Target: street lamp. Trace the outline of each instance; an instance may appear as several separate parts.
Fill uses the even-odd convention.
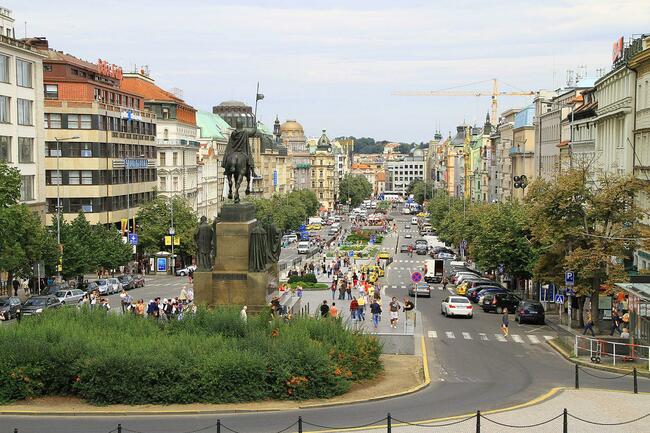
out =
[[[57,242],[59,250],[59,254],[57,266],[57,274],[59,282],[61,280],[62,260],[63,253],[61,243],[61,209],[60,190],[60,186],[62,182],[62,178],[60,168],[60,157],[61,151],[60,146],[60,142],[65,141],[75,140],[81,138],[78,136],[71,137],[61,138],[54,137],[57,144],[57,204],[56,208],[57,224]]]

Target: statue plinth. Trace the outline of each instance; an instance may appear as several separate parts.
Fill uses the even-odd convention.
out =
[[[194,276],[194,287],[195,299],[197,303],[207,305],[211,307],[223,305],[247,305],[249,312],[259,311],[270,302],[269,295],[277,288],[278,280],[278,269],[277,264],[270,264],[261,272],[249,272],[249,255],[251,233],[258,223],[255,217],[255,211],[253,205],[249,203],[223,205],[215,230],[216,242],[216,250],[214,266],[212,271],[195,271]]]

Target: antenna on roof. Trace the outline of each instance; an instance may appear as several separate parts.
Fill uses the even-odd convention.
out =
[[[175,87],[171,89],[171,93],[175,96],[180,99],[183,99],[183,93],[182,89]]]

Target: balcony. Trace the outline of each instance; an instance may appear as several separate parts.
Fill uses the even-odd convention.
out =
[[[200,144],[198,141],[181,139],[156,139],[155,141],[157,145],[162,146],[174,147],[176,146],[180,147],[181,146],[187,146],[199,148]]]

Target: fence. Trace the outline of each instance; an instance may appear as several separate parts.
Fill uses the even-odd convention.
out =
[[[575,357],[588,356],[591,362],[598,364],[604,361],[610,361],[613,366],[624,363],[642,366],[650,371],[650,346],[616,342],[607,340],[576,335],[574,341],[573,353]]]
[[[547,425],[547,431],[568,433],[570,426],[573,432],[577,426],[587,424],[590,428],[601,427],[612,428],[618,426],[631,426],[631,431],[640,431],[641,426],[636,426],[636,430],[632,425],[650,417],[650,413],[628,420],[608,423],[592,421],[573,415],[565,408],[562,412],[542,421],[530,424],[511,424],[498,421],[491,416],[487,416],[478,411],[474,414],[463,417],[441,421],[408,422],[394,417],[389,413],[384,417],[373,422],[359,425],[326,425],[309,422],[301,417],[289,425],[280,430],[271,430],[266,433],[304,433],[311,429],[316,429],[330,431],[357,431],[365,428],[379,433],[383,432],[392,433],[395,428],[395,433],[404,432],[404,428],[416,428],[420,431],[434,431],[457,432],[460,427],[466,432],[486,433],[491,430],[491,427],[498,426],[500,430],[504,428],[515,429],[530,429]],[[200,428],[179,433],[197,433],[201,432],[232,433],[245,433],[217,419],[216,423],[210,424]],[[118,424],[115,428],[104,433],[149,433],[139,430],[133,430]],[[20,429],[14,428],[13,433],[22,433]]]

